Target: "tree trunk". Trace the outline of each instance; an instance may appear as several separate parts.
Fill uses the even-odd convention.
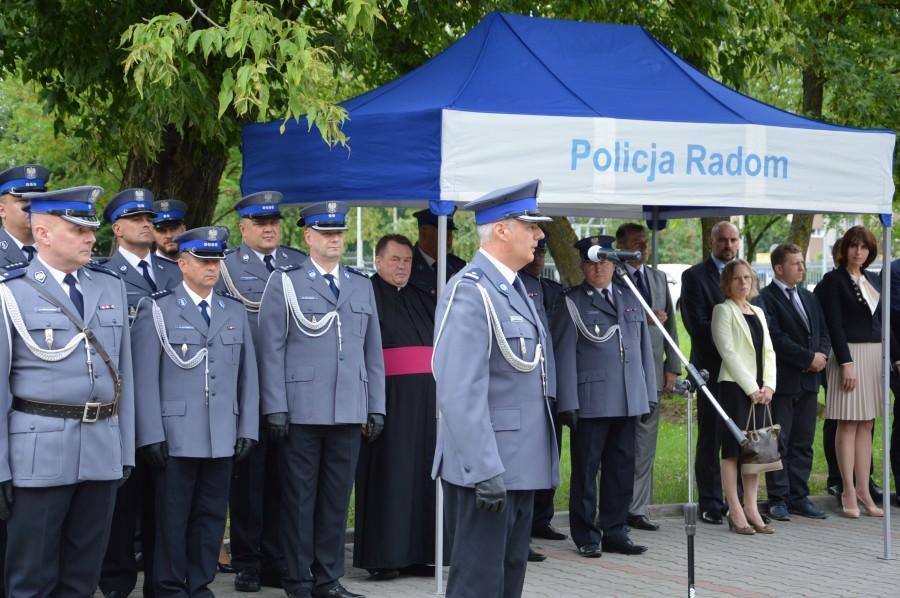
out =
[[[701,218],[702,238],[702,260],[706,260],[711,254],[711,248],[710,241],[712,228],[716,223],[729,220],[728,218],[718,217],[708,217],[706,218]]]
[[[571,225],[565,217],[554,217],[552,222],[544,223],[543,228],[547,235],[547,247],[551,254],[560,276],[560,283],[567,287],[575,286],[581,283],[583,279],[580,256],[574,246],[577,238]]]
[[[218,186],[227,162],[227,151],[219,147],[211,147],[198,142],[189,133],[186,137],[170,126],[163,132],[163,147],[153,160],[140,156],[133,149],[129,155],[123,174],[122,188],[143,187],[150,189],[157,199],[173,198],[186,202],[189,207],[186,219],[187,228],[206,226],[212,221],[218,197]]]
[[[809,63],[804,66],[802,73],[802,113],[813,118],[822,118],[822,113],[825,79],[819,57],[814,53],[811,57]],[[810,214],[793,214],[788,241],[799,246],[805,256],[809,245],[814,215]]]

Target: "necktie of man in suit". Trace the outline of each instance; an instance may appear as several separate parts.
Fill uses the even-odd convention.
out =
[[[323,275],[336,299],[338,299],[340,292],[335,282],[334,276],[329,273]]]
[[[25,255],[28,262],[30,263],[35,257],[36,251],[34,247],[30,245],[23,245],[22,250]]]
[[[647,304],[650,305],[652,300],[647,283],[645,279],[647,273],[642,273],[642,270],[635,270],[633,274],[636,285]]]
[[[266,255],[263,259],[266,268],[270,273],[274,271],[274,259],[272,255]]]
[[[605,288],[601,290],[601,293],[605,301],[614,309],[615,309],[615,305],[613,302],[612,297],[609,291],[610,290]]]
[[[206,300],[201,300],[198,304],[201,314],[205,321],[208,326],[211,320],[210,315],[208,309],[209,305]]]
[[[155,283],[150,274],[149,268],[149,264],[144,260],[140,260],[138,265],[142,271],[142,275],[154,293],[158,290]]]
[[[77,280],[70,272],[64,276],[63,282],[69,287],[69,296],[80,316],[84,319],[84,302],[82,293],[77,289]]]
[[[810,323],[800,300],[796,287],[788,287],[786,288],[788,295],[789,301],[800,316],[807,330],[810,330]]]

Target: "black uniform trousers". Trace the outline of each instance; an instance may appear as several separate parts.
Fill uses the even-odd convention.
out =
[[[156,472],[156,538],[154,572],[154,587],[157,597],[215,596],[208,586],[214,579],[220,544],[223,537],[227,514],[229,484],[233,458],[199,458],[169,457],[164,468]]]
[[[723,513],[725,509],[722,488],[719,458],[724,427],[721,423],[719,414],[702,392],[698,396],[696,403],[697,407],[698,428],[695,455],[695,473],[699,498],[699,508],[701,512],[708,511]],[[718,399],[719,385],[710,380],[707,384],[709,391]]]
[[[345,533],[350,500],[360,448],[361,430],[359,425],[292,425],[281,451],[282,490],[281,535],[286,572],[282,580],[286,593],[305,595],[315,588],[325,591],[335,587],[344,573],[344,553]]]
[[[278,461],[279,457],[277,448],[268,441],[265,430],[261,430],[260,441],[245,459],[234,465],[230,497],[230,536],[231,564],[238,571],[247,568],[256,568],[265,581],[280,581],[285,566],[280,545],[280,520],[281,487]]]
[[[571,457],[570,512],[570,528],[573,540],[578,548],[590,544],[600,544],[602,540],[621,542],[628,538],[625,523],[633,493],[634,473],[635,417],[580,418],[576,430],[572,435]],[[598,512],[597,479],[598,469],[600,473],[599,514]]]
[[[554,502],[555,494],[555,488],[534,491],[534,506],[532,522],[532,529],[550,526],[555,510]],[[557,406],[555,401],[550,401],[550,407],[553,423],[555,429],[558,454],[562,454],[562,427],[559,420],[557,412]]]
[[[87,481],[71,485],[43,488],[14,488],[14,500],[11,517],[7,523],[8,543],[5,572],[7,596],[37,598],[83,598],[93,595],[99,580],[104,551],[108,540],[118,481]]]
[[[135,558],[135,539],[139,524],[144,575],[143,590],[144,598],[154,597],[152,577],[154,554],[155,521],[154,510],[155,495],[154,472],[146,462],[138,458],[132,474],[123,486],[118,490],[109,541],[106,549],[99,586],[103,594],[116,590],[126,595],[131,593],[136,585],[139,566]]]
[[[900,497],[900,464],[900,437],[900,375],[894,370],[891,375],[891,389],[894,397],[893,410],[893,417],[891,434],[890,453],[889,453],[891,468],[895,481],[895,490]]]
[[[521,596],[526,571],[534,500],[534,490],[508,490],[504,510],[498,513],[477,509],[474,489],[456,485],[443,481],[445,524],[451,549],[449,578],[446,593],[446,598],[517,598]]]
[[[766,486],[770,506],[775,503],[796,504],[809,496],[808,482],[812,468],[813,458],[813,445],[816,428],[817,406],[817,392],[801,391],[794,394],[775,394],[771,403],[771,410],[774,423],[782,425],[779,437],[779,449],[782,455],[783,469],[766,473]]]

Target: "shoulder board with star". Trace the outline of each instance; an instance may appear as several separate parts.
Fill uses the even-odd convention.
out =
[[[155,300],[166,296],[173,293],[173,291],[169,289],[163,289],[149,295],[149,297]]]
[[[3,269],[8,270],[12,270],[24,268],[28,267],[29,263],[25,261],[17,262],[7,264],[2,266]]]
[[[7,270],[0,274],[0,282],[5,282],[24,276],[28,270],[25,268],[20,268],[16,269]]]
[[[578,286],[574,286],[572,287],[565,288],[562,290],[562,294],[566,295],[571,293],[578,289],[580,287]]]
[[[92,271],[103,273],[114,277],[118,279],[119,275],[115,272],[100,263],[93,260],[89,262],[83,267],[90,269]]]
[[[368,275],[361,271],[355,268],[348,266],[344,266],[345,270],[351,273],[361,276],[368,279]]]
[[[276,269],[283,272],[289,272],[300,268],[300,264],[293,263],[288,265],[277,266]]]
[[[232,247],[230,248],[226,248],[224,253],[225,253],[226,256],[231,254],[237,252],[239,248],[237,247]]]
[[[483,271],[478,268],[473,268],[463,274],[462,278],[477,281],[481,279],[483,275]]]
[[[218,289],[220,290],[216,290],[216,294],[220,296],[228,298],[243,304],[241,300],[239,298],[224,290]]]

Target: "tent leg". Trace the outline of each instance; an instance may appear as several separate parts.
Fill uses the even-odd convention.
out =
[[[659,260],[658,256],[659,242],[659,207],[655,205],[652,209],[652,232],[651,230],[652,238],[652,266],[654,269],[658,268]]]
[[[882,431],[883,457],[882,470],[882,486],[884,490],[884,534],[883,559],[891,561],[894,557],[892,551],[891,525],[890,486],[890,412],[891,407],[890,392],[890,384],[892,365],[890,351],[890,307],[891,273],[891,215],[881,215],[883,227],[883,258],[881,300],[885,307],[882,311],[883,402]]]
[[[437,477],[435,481],[436,485],[436,510],[435,533],[435,592],[438,596],[443,594],[443,535],[444,527],[443,498],[441,478]],[[438,219],[437,291],[438,298],[442,295],[446,282],[447,260],[447,216],[439,214]],[[440,415],[440,408],[436,407],[436,425],[439,425]]]

